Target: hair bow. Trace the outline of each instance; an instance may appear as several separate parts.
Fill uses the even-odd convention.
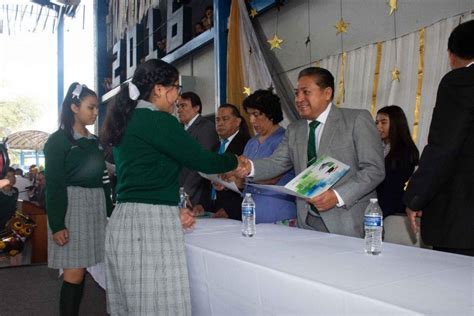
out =
[[[72,93],[73,99],[74,97],[78,99],[80,98],[80,94],[82,93],[83,87],[81,84],[77,84],[75,88]]]
[[[140,94],[140,92],[137,86],[131,81],[129,81],[128,84],[129,93],[130,99],[134,100],[135,101],[139,98]]]

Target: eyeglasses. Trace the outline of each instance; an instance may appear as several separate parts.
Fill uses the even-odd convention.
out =
[[[178,95],[182,95],[181,94],[183,87],[182,85],[177,84],[173,84],[169,86],[174,87],[178,90]]]

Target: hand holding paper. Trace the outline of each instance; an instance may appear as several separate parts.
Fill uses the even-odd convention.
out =
[[[198,173],[204,178],[210,180],[213,184],[213,186],[215,182],[216,184],[224,186],[224,187],[240,194],[241,193],[234,181],[227,181],[221,178],[216,174],[206,174],[199,172]]]
[[[204,214],[204,209],[202,205],[201,204],[197,204],[199,205],[194,206],[192,210],[193,216],[200,216]]]
[[[250,160],[246,157],[242,155],[238,157],[239,162],[238,166],[234,172],[236,176],[240,178],[244,178],[248,176],[250,174],[251,170],[251,165]]]
[[[330,189],[308,200],[308,202],[312,204],[316,207],[319,212],[327,211],[327,210],[331,209],[337,205],[338,201],[337,197],[335,193],[332,189]]]
[[[212,185],[216,191],[221,191],[225,189],[225,186],[217,182],[214,181],[210,183],[212,184]]]
[[[334,191],[323,194],[348,172],[349,166],[333,158],[325,156],[322,156],[313,164],[299,174],[292,180],[284,186],[264,185],[249,183],[249,185],[284,193],[306,199],[311,199],[307,202],[320,205],[316,208],[320,206],[324,209],[329,209],[335,206],[338,202],[337,197]]]

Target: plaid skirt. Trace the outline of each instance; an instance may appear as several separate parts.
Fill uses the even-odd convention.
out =
[[[68,230],[69,238],[68,243],[63,246],[59,246],[52,240],[52,232],[48,225],[48,266],[55,269],[66,268],[84,268],[92,266],[104,261],[105,231],[107,222],[105,194],[103,188],[95,188],[73,187],[67,187],[68,204],[65,219],[65,225]]]
[[[190,293],[185,253],[184,236],[179,217],[179,210],[176,206],[156,205],[137,203],[121,203],[116,206],[107,226],[105,251],[106,255],[106,270],[107,298],[108,310],[111,315],[191,315]]]

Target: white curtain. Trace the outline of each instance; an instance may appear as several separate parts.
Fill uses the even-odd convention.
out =
[[[416,94],[418,85],[418,66],[420,57],[419,48],[419,29],[417,31],[395,39],[381,43],[382,49],[378,87],[376,95],[376,110],[387,105],[397,105],[403,108],[407,117],[411,132],[413,132],[415,117]],[[459,23],[474,19],[474,13],[470,12],[443,20],[425,28],[424,64],[418,130],[416,144],[421,151],[426,144],[433,108],[435,104],[437,89],[441,78],[450,70],[447,55],[447,44],[450,33]],[[344,99],[339,106],[351,108],[362,108],[371,111],[375,69],[377,58],[377,44],[372,44],[347,52],[344,74],[345,92]],[[319,66],[328,69],[335,77],[335,99],[337,96],[338,89],[337,85],[341,75],[342,54],[326,57],[319,62]],[[400,82],[391,80],[391,72],[396,66],[400,71]]]

